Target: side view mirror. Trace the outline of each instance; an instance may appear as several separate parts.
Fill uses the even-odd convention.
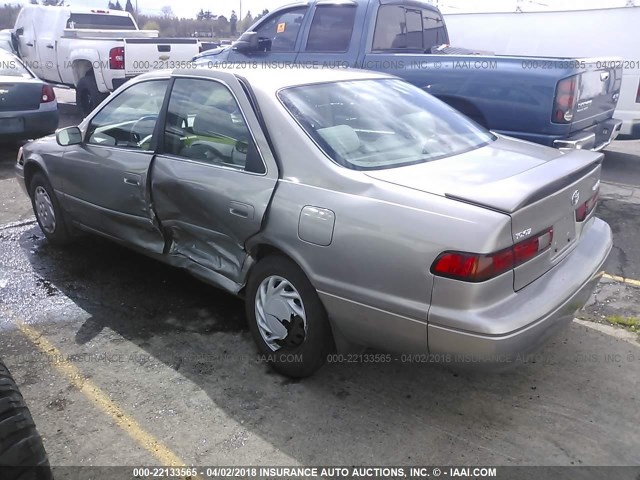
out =
[[[82,142],[82,132],[77,126],[73,126],[60,129],[56,133],[56,139],[57,143],[61,146],[67,146],[81,144]]]
[[[257,51],[259,47],[259,41],[257,32],[248,31],[242,34],[238,40],[234,42],[232,48],[240,52],[246,52]]]
[[[24,35],[24,29],[23,27],[19,27],[15,32],[16,37],[20,37],[20,36]]]

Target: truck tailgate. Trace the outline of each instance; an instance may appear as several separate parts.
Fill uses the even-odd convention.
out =
[[[622,78],[622,69],[618,61],[605,59],[590,59],[585,61],[585,68],[580,75],[576,107],[571,129],[572,132],[582,130],[612,117],[618,101]]]
[[[138,38],[124,39],[125,49],[125,75],[130,76],[142,74],[153,70],[181,68],[186,68],[186,63],[191,61],[192,58],[199,53],[199,47],[197,39],[172,39],[152,38],[148,39]]]

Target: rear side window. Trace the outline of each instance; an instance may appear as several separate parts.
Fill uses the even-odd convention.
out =
[[[268,19],[254,30],[258,35],[260,41],[267,51],[276,52],[293,52],[298,38],[304,17],[309,7],[304,6],[291,9],[275,15]]]
[[[164,153],[215,165],[230,167],[257,173],[265,173],[265,168],[237,102],[228,87],[218,82],[200,79],[177,79],[174,84],[168,106],[164,137]]]
[[[317,7],[312,22],[306,47],[306,52],[346,52],[350,44],[353,31],[356,11],[356,5],[323,5]]]
[[[121,16],[102,14],[96,14],[72,13],[67,22],[67,29],[95,29],[118,30],[136,30],[135,24],[131,18],[127,16]]]
[[[435,11],[395,5],[384,5],[379,8],[373,42],[373,51],[398,50],[412,50],[430,52],[432,47],[448,43],[448,37],[441,15]]]

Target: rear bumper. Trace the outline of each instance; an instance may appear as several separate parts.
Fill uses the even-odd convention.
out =
[[[568,150],[579,149],[595,151],[600,151],[607,147],[612,141],[616,139],[620,132],[622,125],[622,121],[615,119],[610,119],[578,132],[567,138],[554,140],[553,146],[561,150]]]
[[[56,104],[55,108],[47,107],[43,109],[27,111],[18,111],[0,112],[0,137],[5,139],[9,138],[19,140],[19,139],[36,138],[53,133],[57,129],[59,120],[59,114]]]
[[[494,324],[497,332],[501,325],[510,324],[509,317],[514,316],[526,319],[525,325],[515,331],[493,335],[455,329],[446,326],[446,318],[440,316],[438,323],[432,322],[433,317],[438,315],[438,307],[432,307],[429,317],[428,334],[429,353],[438,356],[448,363],[502,366],[517,363],[536,351],[547,341],[572,321],[575,312],[585,305],[602,275],[602,268],[612,247],[612,235],[610,227],[604,222],[596,218],[574,251],[552,270],[531,284],[510,297],[498,310],[488,309],[485,313],[460,311],[458,315],[487,315],[486,320]],[[531,312],[544,312],[533,316]],[[497,312],[503,312],[501,317]]]

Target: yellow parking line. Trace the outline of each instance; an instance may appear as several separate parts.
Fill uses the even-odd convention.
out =
[[[67,378],[70,382],[75,387],[105,413],[137,443],[148,451],[165,466],[178,467],[184,467],[185,463],[174,453],[152,435],[146,431],[129,415],[111,400],[108,395],[83,375],[77,367],[63,357],[60,351],[43,336],[40,332],[20,321],[15,322],[19,329],[36,347],[50,358],[54,367]]]
[[[602,278],[610,279],[618,282],[623,283],[637,287],[640,287],[640,281],[638,280],[630,279],[623,277],[615,275],[604,273]]]

